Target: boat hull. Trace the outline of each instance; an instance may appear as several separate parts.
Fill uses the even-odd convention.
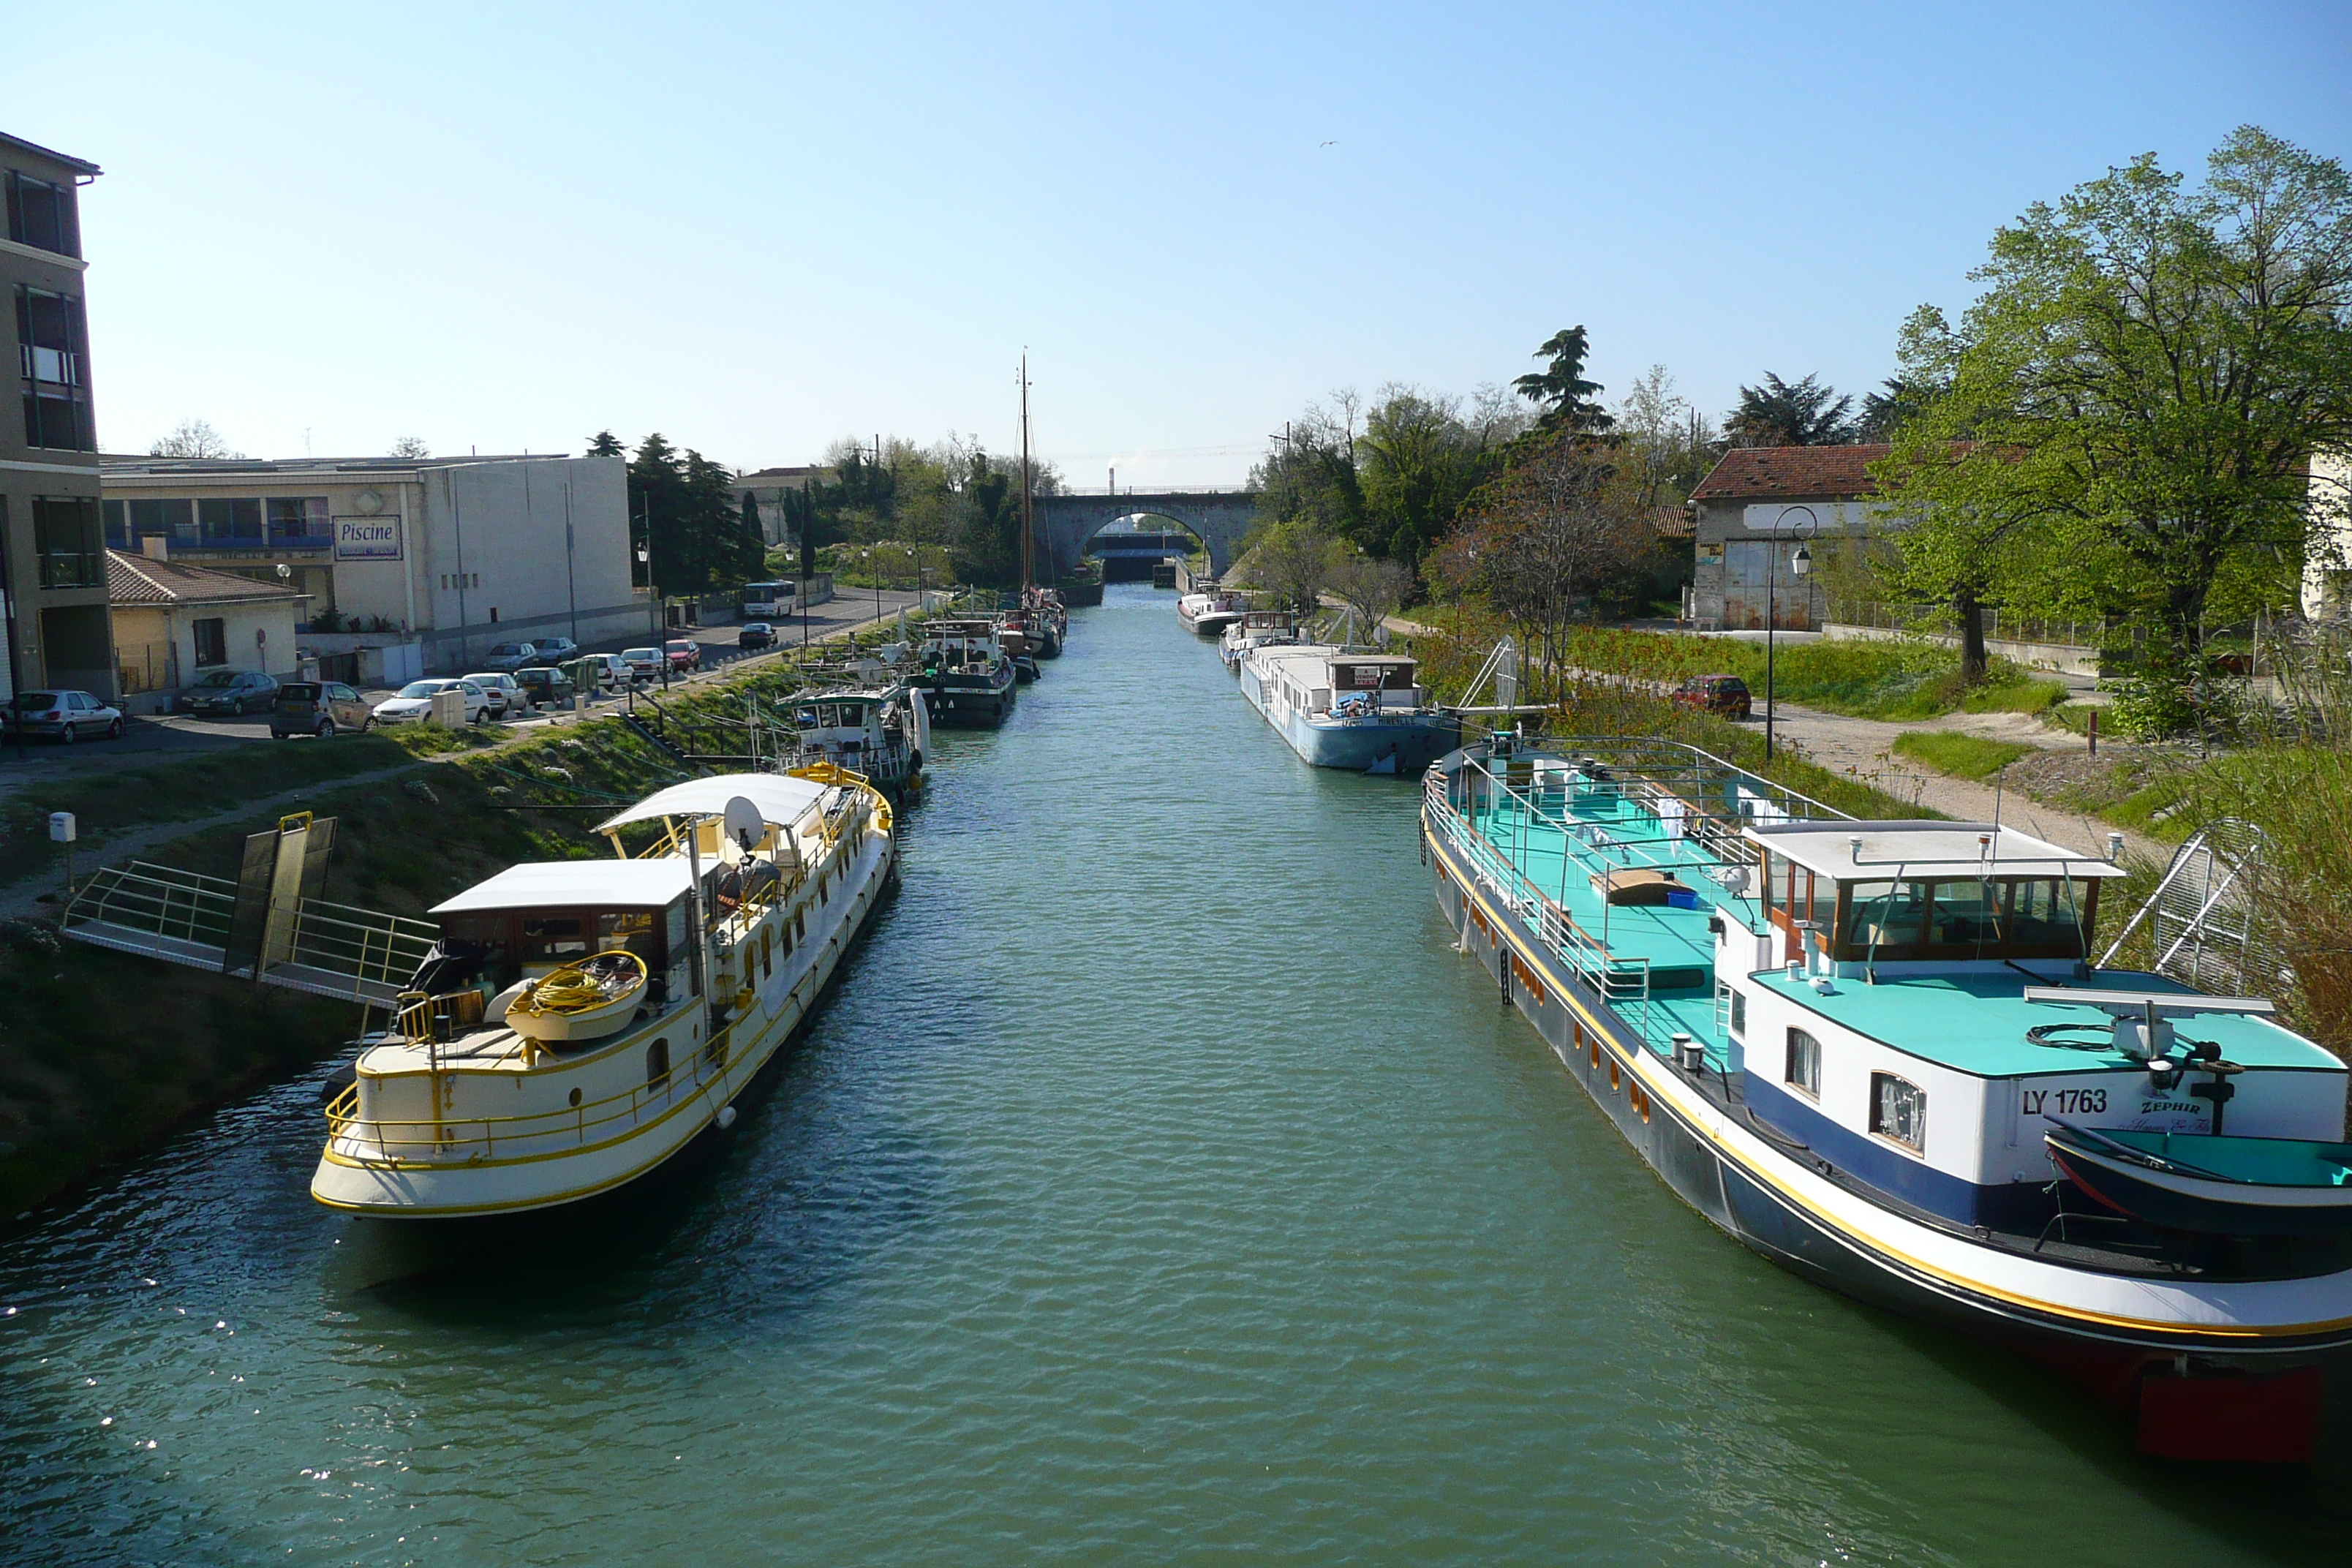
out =
[[[1460,746],[1459,721],[1450,715],[1426,714],[1350,722],[1339,721],[1318,722],[1268,700],[1262,683],[1245,660],[1236,666],[1241,689],[1255,708],[1303,760],[1315,766],[1416,778],[1433,763]]]
[[[1003,684],[967,685],[935,684],[927,690],[931,723],[954,728],[992,728],[1002,724],[1015,707],[1014,681],[1009,678]]]
[[[896,837],[870,835],[829,904],[838,901],[832,937],[809,945],[808,963],[779,966],[730,1024],[724,1063],[714,1062],[698,1033],[686,1040],[658,1103],[649,1093],[645,1116],[626,1130],[593,1146],[552,1152],[535,1148],[502,1158],[491,1142],[486,1157],[464,1163],[381,1158],[349,1132],[332,1137],[313,1175],[311,1196],[327,1206],[370,1216],[407,1220],[450,1219],[524,1213],[575,1203],[604,1194],[649,1173],[687,1146],[745,1090],[798,1029],[897,878]],[[469,1135],[468,1122],[452,1121],[453,1139]]]
[[[2109,1275],[2007,1254],[1873,1205],[1723,1114],[1542,945],[1511,907],[1424,816],[1421,839],[1438,905],[1461,940],[1620,1132],[1676,1195],[1751,1249],[1813,1282],[1873,1305],[1993,1343],[2056,1369],[2116,1405],[2140,1409],[2143,1449],[2182,1458],[2305,1462],[2312,1457],[2320,1379],[2352,1373],[2352,1273],[2278,1281],[2187,1284]]]

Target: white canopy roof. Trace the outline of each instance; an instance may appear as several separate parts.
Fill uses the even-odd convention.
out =
[[[2127,873],[2111,862],[2074,852],[2002,826],[1938,820],[1807,820],[1749,825],[1742,836],[1819,875],[1847,882],[2004,877],[2071,877],[2076,879],[2121,878]]]
[[[766,822],[779,827],[790,827],[830,787],[807,780],[774,773],[731,773],[688,781],[664,789],[601,823],[596,831],[606,831],[625,824],[665,817],[719,816],[730,800],[740,795],[760,808]]]
[[[586,906],[659,909],[686,892],[691,885],[690,868],[684,858],[664,857],[644,859],[606,858],[518,864],[434,908],[431,914]]]

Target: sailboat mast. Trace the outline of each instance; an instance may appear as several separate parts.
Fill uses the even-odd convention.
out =
[[[1024,590],[1035,586],[1034,538],[1031,495],[1032,471],[1029,415],[1028,384],[1025,351],[1021,361],[1022,508],[1022,543],[1021,557]]]

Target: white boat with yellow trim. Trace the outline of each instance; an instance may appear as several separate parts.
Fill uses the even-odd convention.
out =
[[[1618,740],[1531,742],[1503,736],[1449,754],[1425,774],[1421,837],[1439,905],[1461,939],[1623,1135],[1677,1194],[1742,1242],[1789,1268],[1854,1297],[2012,1348],[2070,1374],[2136,1414],[2143,1450],[2179,1458],[2294,1462],[2312,1458],[2328,1384],[2352,1366],[2352,1147],[2345,1143],[2347,1064],[2275,1021],[2262,998],[2210,995],[2173,977],[2100,967],[2093,959],[2101,891],[2122,868],[1990,823],[1857,821],[1685,745]]]
[[[352,1081],[327,1104],[328,1140],[312,1181],[312,1196],[333,1208],[394,1218],[506,1215],[573,1202],[619,1186],[656,1168],[708,1126],[732,1122],[732,1103],[804,1017],[896,876],[893,811],[863,775],[821,763],[787,773],[729,774],[690,781],[661,791],[602,823],[616,858],[517,864],[433,910],[440,935],[397,1009],[397,1027],[358,1057]],[[633,857],[625,845],[656,825],[655,842]]]

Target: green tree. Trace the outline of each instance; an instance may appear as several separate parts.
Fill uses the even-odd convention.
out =
[[[625,456],[625,451],[622,443],[608,428],[589,438],[587,443],[586,455],[594,456]]]
[[[1591,350],[1585,327],[1580,325],[1556,332],[1540,346],[1533,357],[1549,361],[1545,370],[1518,376],[1512,384],[1520,395],[1543,406],[1538,427],[1545,433],[1562,429],[1582,433],[1598,433],[1609,429],[1613,418],[1594,398],[1604,387],[1584,377],[1585,363]]]
[[[1741,385],[1739,405],[1724,421],[1726,434],[1735,446],[1756,447],[1839,445],[1853,441],[1855,433],[1850,415],[1853,401],[1811,374],[1793,384],[1768,372],[1759,386]]]
[[[2343,168],[2248,125],[2213,152],[2199,189],[2144,155],[1997,231],[1989,261],[1970,275],[1986,289],[1956,328],[1925,308],[1905,328],[1904,371],[1950,389],[1898,429],[1896,451],[1878,468],[1881,489],[1911,521],[1897,542],[1907,562],[1965,558],[1972,547],[1999,556],[1994,572],[2035,556],[2124,564],[2127,572],[2105,574],[2110,612],[2142,615],[2149,632],[2141,677],[2175,691],[2200,674],[2200,626],[2224,570],[2248,555],[2300,560],[2309,490],[2304,467],[2310,454],[2352,442],[2352,180]],[[2000,529],[1990,543],[1969,535]]]

